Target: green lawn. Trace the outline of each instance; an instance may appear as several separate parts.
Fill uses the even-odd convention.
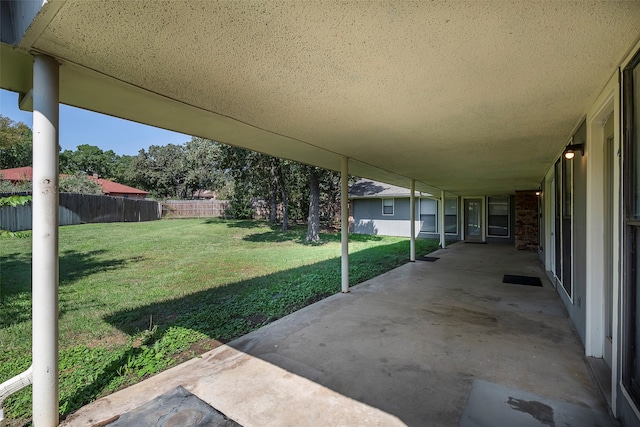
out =
[[[91,224],[60,227],[60,414],[64,417],[92,400],[138,381],[288,314],[322,298],[340,291],[340,236],[324,233],[320,244],[304,243],[305,228],[299,226],[285,233],[259,221],[189,220],[168,220],[140,223]],[[0,243],[0,383],[25,369],[31,364],[31,238],[1,237]],[[350,283],[354,285],[408,262],[409,239],[377,236],[350,235]],[[6,400],[5,409],[10,426],[22,425],[29,420],[31,409],[31,387]],[[417,254],[425,254],[437,248],[437,240],[417,240]]]

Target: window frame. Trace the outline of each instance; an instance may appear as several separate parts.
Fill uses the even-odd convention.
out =
[[[439,205],[440,201],[437,199],[426,197],[420,197],[418,203],[419,203],[418,216],[420,224],[420,233],[439,234]],[[422,200],[429,200],[435,202],[435,214],[427,213],[429,214],[423,214],[422,209]],[[422,220],[423,215],[434,215],[434,231],[424,229],[424,223],[423,218]]]
[[[453,235],[457,236],[459,233],[459,220],[458,216],[459,208],[459,201],[458,197],[445,197],[444,214],[444,219],[445,235]],[[451,216],[455,216],[455,232],[447,232],[447,224],[446,219]],[[447,200],[453,200],[455,205],[455,214],[447,214]]]
[[[382,198],[382,215],[385,216],[394,216],[395,212],[395,199],[393,198]],[[385,207],[391,207],[391,213],[385,213]],[[385,201],[391,201],[391,205],[385,205]]]
[[[621,316],[623,349],[622,350],[621,383],[635,404],[640,406],[640,373],[638,372],[640,363],[640,343],[638,343],[638,323],[640,323],[640,304],[638,304],[640,258],[638,254],[640,247],[640,218],[638,214],[637,204],[640,197],[637,193],[640,186],[640,180],[638,176],[640,165],[640,160],[633,157],[639,155],[640,147],[640,139],[637,134],[640,120],[638,112],[640,105],[635,105],[636,99],[636,90],[640,93],[640,78],[634,83],[634,73],[638,71],[640,76],[640,51],[638,51],[630,62],[623,70],[623,81],[622,94],[623,116],[622,120],[623,134],[623,202],[624,206],[623,219],[623,244],[622,299]],[[637,83],[638,88],[634,87]]]
[[[487,206],[486,210],[487,212],[486,225],[487,223],[486,229],[487,237],[508,239],[511,238],[512,231],[511,222],[511,197],[508,195],[503,195],[501,196],[487,196]],[[491,207],[491,198],[506,198],[507,204],[507,215],[506,213],[507,221],[507,234],[505,235],[491,234],[490,221],[491,213],[490,215]]]

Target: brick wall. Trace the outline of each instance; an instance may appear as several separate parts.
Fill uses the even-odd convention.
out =
[[[516,191],[515,202],[515,248],[521,250],[538,250],[539,246],[538,197],[536,194],[536,190],[530,191]]]

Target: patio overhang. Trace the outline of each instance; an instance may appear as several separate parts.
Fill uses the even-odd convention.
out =
[[[23,21],[14,18],[11,30],[2,29],[0,87],[25,94],[32,90],[32,56],[41,52],[60,61],[60,102],[67,104],[339,171],[343,155],[350,159],[350,174],[407,187],[414,178],[417,190],[439,195],[441,189],[458,195],[503,194],[536,187],[590,105],[640,34],[640,4],[633,2],[524,3],[448,2],[413,3],[377,2],[372,4],[320,2],[155,2],[51,0],[38,9],[18,10],[20,2],[3,2],[3,11],[23,12]]]
[[[21,105],[28,108],[34,98],[34,167],[43,186],[34,188],[34,214],[44,225],[34,231],[34,267],[46,263],[47,271],[34,276],[34,295],[44,295],[32,328],[50,333],[33,352],[47,355],[34,363],[34,424],[56,425],[57,417],[57,346],[55,321],[57,310],[57,223],[48,212],[57,209],[57,139],[57,108],[62,103],[342,172],[342,194],[346,194],[346,174],[351,174],[435,195],[478,196],[504,195],[537,188],[592,104],[640,38],[640,2],[414,2],[290,2],[128,1],[90,2],[79,0],[21,1],[1,1],[0,87],[20,93]],[[348,291],[347,208],[343,197],[342,291]]]

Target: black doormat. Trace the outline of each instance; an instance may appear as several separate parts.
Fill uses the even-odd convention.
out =
[[[531,286],[536,286],[541,287],[543,286],[541,282],[540,278],[531,276],[509,275],[504,275],[503,279],[503,283],[522,285]]]
[[[439,258],[440,257],[426,256],[419,256],[415,259],[418,260],[430,262],[434,262],[438,260]]]
[[[129,412],[122,415],[112,422],[108,423],[104,427],[145,426],[168,427],[180,427],[184,426],[195,427],[242,427],[241,425],[230,419],[179,385],[174,389]]]
[[[466,241],[463,243],[472,244],[487,244],[487,242],[481,241]]]

